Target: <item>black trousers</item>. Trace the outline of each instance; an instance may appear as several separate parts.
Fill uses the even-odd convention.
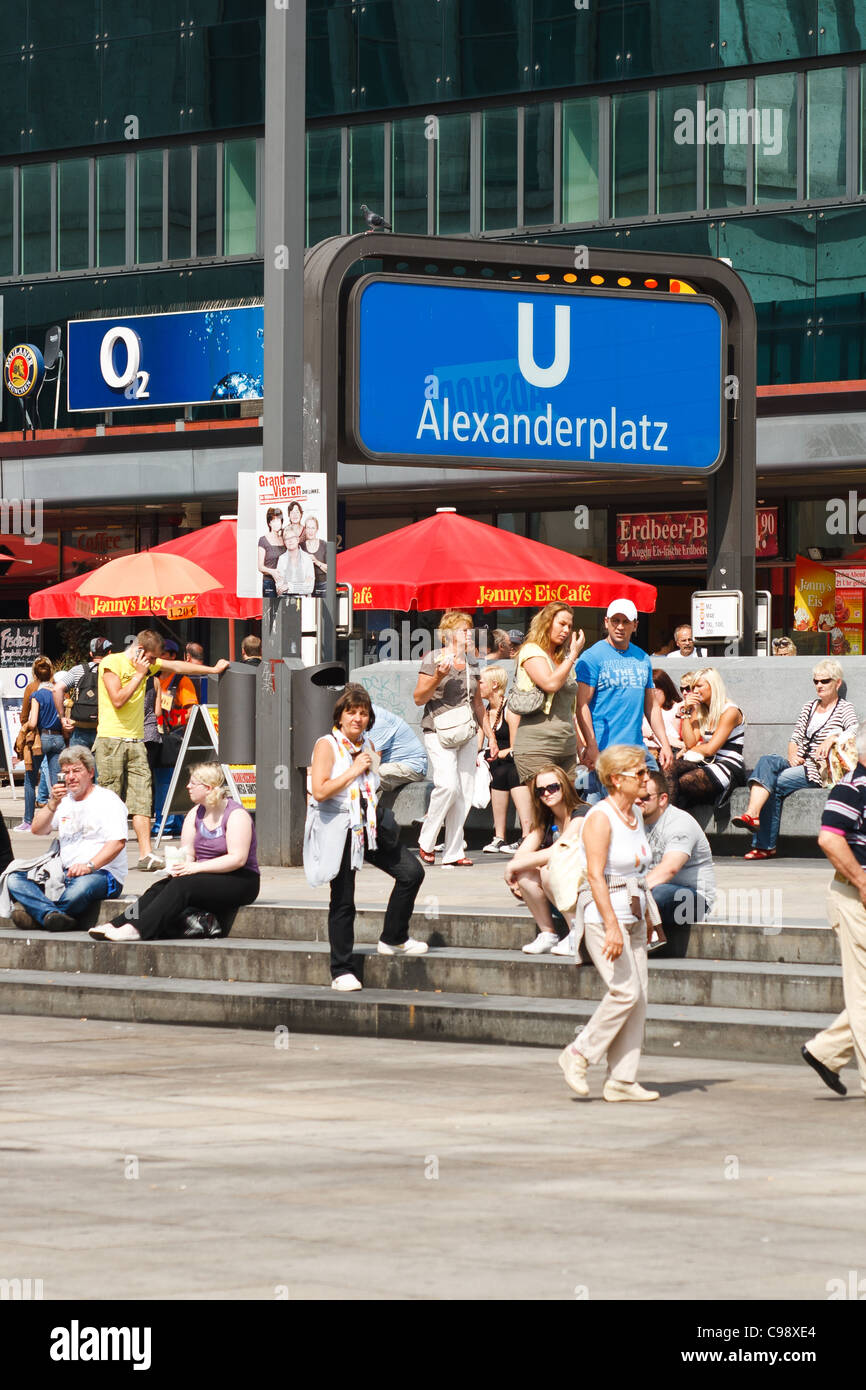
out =
[[[409,924],[417,895],[424,878],[424,871],[420,862],[403,846],[398,844],[386,848],[380,845],[375,851],[365,850],[365,860],[395,879],[387,906],[381,940],[389,945],[399,945],[407,940]],[[351,834],[347,834],[339,874],[331,881],[328,926],[331,955],[330,967],[332,979],[347,973],[353,973],[355,900],[355,871],[351,867]]]
[[[188,909],[195,908],[213,912],[220,922],[223,935],[227,935],[238,908],[252,903],[258,897],[260,876],[246,868],[229,873],[201,873],[159,880],[112,921],[116,926],[130,921],[136,926],[142,939],[172,938],[182,935],[184,927],[179,917]]]

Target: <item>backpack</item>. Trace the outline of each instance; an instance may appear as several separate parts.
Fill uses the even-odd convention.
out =
[[[70,714],[76,725],[96,726],[98,719],[98,691],[99,669],[97,664],[91,665],[87,664],[84,675],[75,688]]]

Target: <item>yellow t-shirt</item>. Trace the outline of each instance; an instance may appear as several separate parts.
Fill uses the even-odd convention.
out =
[[[108,669],[119,677],[122,686],[126,686],[136,673],[136,669],[125,652],[108,655],[100,662],[98,688],[98,716],[97,737],[104,738],[144,739],[144,702],[148,680],[142,680],[133,695],[120,709],[116,709],[112,703],[105,685],[103,673]],[[163,664],[157,658],[150,667],[150,674],[156,674]]]

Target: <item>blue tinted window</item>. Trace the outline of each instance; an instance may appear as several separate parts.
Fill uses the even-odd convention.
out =
[[[598,100],[592,96],[562,103],[562,151],[563,169],[562,178],[562,221],[575,223],[599,220]]]
[[[517,108],[506,108],[483,112],[482,167],[482,229],[487,230],[517,226]]]

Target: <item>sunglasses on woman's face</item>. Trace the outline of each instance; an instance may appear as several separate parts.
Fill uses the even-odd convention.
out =
[[[543,797],[554,794],[562,789],[558,781],[544,784],[536,784],[536,791],[538,795]]]

